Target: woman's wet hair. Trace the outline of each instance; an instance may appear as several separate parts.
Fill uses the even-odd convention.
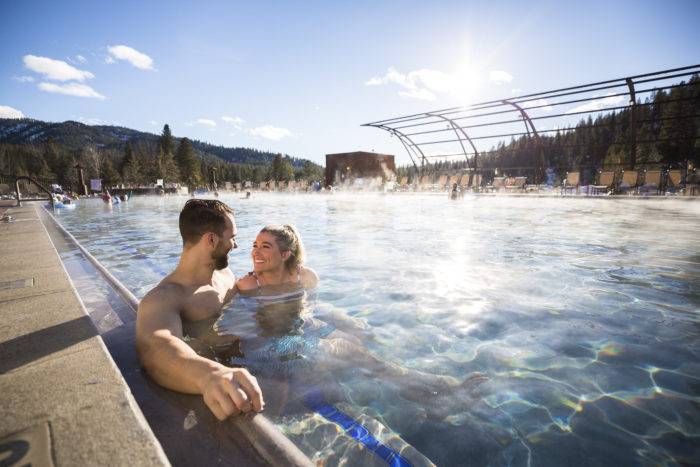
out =
[[[268,233],[274,237],[281,252],[288,251],[291,253],[289,257],[284,263],[287,270],[291,272],[304,263],[304,250],[300,235],[295,227],[291,224],[287,224],[282,226],[276,225],[267,225],[259,233]]]
[[[179,216],[179,227],[182,238],[185,245],[197,243],[206,232],[213,232],[220,236],[226,228],[226,217],[229,215],[233,216],[234,212],[229,206],[218,200],[191,199],[186,202]]]

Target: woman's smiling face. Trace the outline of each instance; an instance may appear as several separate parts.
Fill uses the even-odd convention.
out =
[[[277,269],[284,266],[284,262],[289,255],[289,252],[281,252],[274,236],[266,232],[260,232],[257,236],[253,244],[251,255],[253,262],[253,267],[255,272],[263,272]]]

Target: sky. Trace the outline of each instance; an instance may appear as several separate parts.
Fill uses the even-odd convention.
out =
[[[700,1],[454,1],[291,1],[283,2],[189,1],[1,1],[0,11],[0,117],[25,117],[54,122],[74,120],[89,124],[118,125],[158,134],[167,122],[175,135],[230,147],[241,146],[279,152],[325,164],[325,154],[363,150],[397,155],[397,165],[411,162],[400,143],[381,130],[359,126],[375,120],[700,63]]]

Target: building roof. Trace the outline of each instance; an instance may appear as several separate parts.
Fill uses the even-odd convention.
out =
[[[355,151],[353,152],[326,154],[326,156],[347,156],[354,155],[371,156],[394,157],[394,155],[388,154],[384,154],[372,152],[362,151]]]

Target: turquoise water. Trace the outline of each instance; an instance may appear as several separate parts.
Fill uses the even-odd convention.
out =
[[[419,465],[424,457],[439,465],[646,465],[696,463],[700,460],[700,234],[700,203],[673,200],[579,199],[469,196],[455,202],[433,195],[259,195],[249,200],[222,196],[236,211],[240,248],[230,255],[231,269],[239,276],[251,269],[249,251],[256,232],[266,223],[296,223],[304,239],[310,265],[322,279],[304,307],[302,332],[317,336],[316,347],[299,352],[304,365],[293,368],[290,384],[282,388],[279,377],[259,375],[272,403],[268,414],[311,456],[331,464],[362,459],[386,465],[377,454],[362,458],[363,447],[303,400],[310,390],[321,388],[328,403],[358,421],[378,439]],[[111,210],[98,200],[81,200],[77,210],[57,212],[58,221],[140,298],[175,266],[181,249],[176,219],[186,197],[136,198]],[[222,327],[246,334],[264,348],[251,324],[257,315],[239,299],[225,313]],[[328,336],[328,324],[342,333]]]

